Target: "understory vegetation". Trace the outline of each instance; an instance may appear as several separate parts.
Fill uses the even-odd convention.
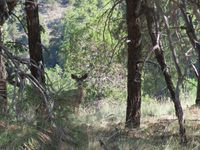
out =
[[[90,150],[97,149],[101,149],[105,146],[108,149],[122,149],[127,150],[132,149],[145,150],[163,149],[168,150],[181,149],[185,150],[192,149],[197,150],[200,148],[199,125],[200,121],[198,119],[199,109],[192,106],[193,102],[188,99],[182,101],[184,108],[186,122],[187,126],[186,126],[188,138],[190,142],[186,145],[180,145],[179,136],[177,132],[178,125],[177,120],[174,114],[174,110],[172,102],[168,101],[162,102],[164,101],[158,102],[150,98],[142,103],[142,121],[140,129],[128,130],[124,127],[124,123],[126,103],[125,102],[115,101],[112,98],[104,99],[94,102],[90,102],[81,106],[78,118],[72,114],[68,116],[70,122],[56,119],[57,123],[62,125],[65,132],[66,136],[61,149],[86,149]],[[48,128],[48,124],[45,130],[38,130],[31,122],[17,121],[12,122],[10,116],[6,118],[1,118],[0,127],[1,125],[0,144],[2,149],[25,149],[26,146],[29,149],[57,149],[58,147],[57,142],[59,142],[55,135],[52,136],[54,128]],[[33,115],[30,111],[28,115]]]
[[[90,84],[85,85],[87,96],[81,104],[79,110],[79,116],[75,115],[70,109],[65,110],[61,110],[60,115],[57,114],[53,124],[52,123],[46,124],[44,129],[38,129],[36,125],[34,110],[38,105],[34,102],[37,98],[35,94],[30,94],[32,90],[30,86],[25,88],[23,92],[24,94],[23,99],[18,103],[19,112],[14,112],[10,111],[9,115],[1,118],[0,127],[1,125],[0,144],[2,149],[82,149],[86,149],[90,150],[107,148],[108,149],[119,149],[128,150],[130,149],[145,150],[163,149],[168,150],[181,149],[186,150],[191,149],[198,150],[200,147],[199,127],[200,120],[197,119],[200,112],[198,107],[194,106],[195,87],[191,86],[190,92],[181,94],[181,100],[185,115],[187,135],[190,142],[186,145],[180,145],[179,136],[177,131],[178,125],[172,101],[168,98],[162,98],[158,100],[147,95],[143,97],[141,110],[142,110],[141,126],[139,129],[127,130],[124,126],[126,111],[126,93],[125,88],[118,87],[118,84],[123,81],[117,80],[118,81],[108,84],[112,87],[107,87],[110,92],[101,99],[91,100],[92,94],[90,90]],[[67,90],[73,88],[74,84],[67,73],[62,75],[62,78],[59,77],[62,70],[58,67],[54,69],[50,69],[46,71],[49,78],[51,78],[51,82],[49,86],[52,85],[56,93],[62,93],[62,90]],[[9,102],[12,107],[12,94],[10,94]],[[58,139],[60,134],[64,134],[63,139],[62,140]],[[12,93],[12,89],[10,85],[8,90]],[[59,95],[54,95],[55,99]],[[18,113],[18,117],[16,119],[16,113]],[[61,128],[56,129],[56,125]]]

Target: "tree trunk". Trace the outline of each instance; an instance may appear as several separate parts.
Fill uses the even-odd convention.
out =
[[[45,81],[43,63],[43,59],[42,48],[40,32],[39,16],[38,11],[38,5],[37,0],[26,0],[25,7],[26,12],[27,16],[27,20],[28,36],[29,51],[31,63],[32,63],[30,68],[31,72],[31,73],[40,83],[44,83]]]
[[[180,128],[180,132],[181,142],[183,143],[187,142],[186,137],[186,135],[184,125],[183,112],[181,104],[179,99],[176,97],[175,90],[171,77],[169,73],[169,70],[166,64],[161,45],[160,41],[158,37],[159,35],[159,30],[158,32],[159,26],[158,18],[156,16],[155,9],[153,8],[148,8],[148,5],[146,8],[146,12],[145,12],[148,28],[149,32],[153,45],[155,51],[155,55],[158,62],[160,66],[162,71],[165,78],[166,83],[171,96],[171,98],[174,104],[177,118],[178,118]]]
[[[169,26],[169,21],[167,17],[167,16],[164,15],[164,13],[162,13],[164,17],[165,26],[167,34],[169,45],[169,47],[172,53],[172,56],[175,66],[178,77],[177,83],[176,86],[175,94],[177,99],[179,99],[180,95],[180,87],[182,84],[184,80],[184,76],[179,65],[179,62],[177,56],[176,51],[173,45],[173,41],[171,32]]]
[[[140,125],[140,118],[141,114],[140,110],[141,106],[141,74],[140,69],[139,62],[141,59],[141,36],[140,25],[140,21],[138,17],[139,12],[141,3],[141,0],[126,0],[127,21],[128,35],[128,41],[127,39],[128,45],[128,83],[127,87],[128,93],[127,102],[126,123],[126,127],[131,128],[139,127]]]
[[[13,10],[17,4],[18,0],[8,0],[10,1],[6,0],[0,0],[0,26],[2,26],[6,20],[9,16],[9,15]]]
[[[25,8],[27,17],[27,21],[28,37],[29,50],[31,66],[30,65],[30,70],[33,77],[39,81],[43,86],[45,82],[44,70],[43,63],[43,57],[41,40],[40,29],[39,19],[38,6],[37,0],[26,0],[25,4]],[[35,87],[32,92],[36,92],[39,97],[42,97],[38,99],[39,105],[37,109],[36,110],[37,122],[38,120],[37,125],[39,127],[45,125],[45,122],[49,119],[48,116],[47,107],[45,103],[39,90]]]
[[[3,115],[5,115],[7,111],[7,86],[6,82],[5,69],[4,60],[2,55],[0,55],[0,108],[1,106],[0,110],[0,113]],[[2,28],[0,25],[0,44],[2,44]],[[0,51],[2,51],[1,49],[0,47]]]

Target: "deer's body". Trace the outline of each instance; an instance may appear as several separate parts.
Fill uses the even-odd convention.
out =
[[[57,99],[56,97],[55,107],[57,107],[61,109],[69,108],[73,110],[73,111],[77,113],[79,108],[79,106],[81,103],[83,99],[84,95],[83,85],[83,81],[87,78],[87,74],[85,74],[85,75],[81,77],[77,77],[76,75],[72,75],[72,79],[74,79],[77,83],[77,88],[75,89],[73,89],[65,91],[61,91],[59,95],[58,93]]]

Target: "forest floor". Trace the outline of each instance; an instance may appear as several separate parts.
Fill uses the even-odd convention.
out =
[[[124,120],[125,116],[125,103],[119,102],[120,103],[106,102],[102,102],[98,106],[94,105],[82,106],[78,116],[74,115],[75,117],[72,127],[68,128],[67,124],[64,125],[65,131],[67,131],[67,141],[61,139],[57,146],[59,150],[124,150],[200,150],[200,109],[193,106],[188,106],[184,107],[185,120],[185,124],[188,143],[183,145],[180,143],[178,122],[174,114],[173,108],[173,104],[170,102],[163,103],[151,102],[151,107],[157,108],[158,107],[165,112],[159,113],[157,109],[153,112],[148,110],[149,103],[143,103],[142,115],[140,128],[130,130],[125,128]],[[2,120],[0,123],[0,149],[4,150],[11,149],[10,146],[20,145],[20,143],[28,147],[35,147],[30,149],[37,149],[38,143],[33,137],[35,133],[35,139],[39,139],[43,143],[54,143],[55,142],[48,133],[48,129],[39,130],[37,129],[33,129],[33,125],[27,125],[23,123],[6,122]],[[51,131],[55,131],[53,127]]]
[[[188,143],[183,145],[180,144],[179,129],[178,122],[174,114],[174,113],[158,115],[154,114],[146,115],[142,117],[141,125],[140,128],[131,130],[124,128],[124,120],[120,120],[116,115],[118,114],[112,114],[102,118],[102,114],[98,112],[94,115],[86,116],[89,117],[87,121],[87,126],[85,126],[86,136],[87,134],[87,139],[83,139],[88,142],[88,146],[87,144],[89,150],[123,150],[191,150],[200,150],[200,121],[199,117],[200,113],[200,109],[191,105],[190,107],[185,107],[184,111],[185,117],[185,124]],[[93,123],[89,123],[93,117]],[[109,104],[110,108],[113,106]],[[97,117],[101,114],[100,118]],[[80,118],[84,118],[82,115]],[[97,118],[95,119],[95,115]]]

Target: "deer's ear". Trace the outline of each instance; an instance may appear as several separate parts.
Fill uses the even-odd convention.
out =
[[[89,76],[88,75],[87,73],[85,74],[80,78],[84,80],[85,79]]]
[[[79,77],[75,76],[77,75],[71,74],[71,78],[73,79],[77,79]]]

